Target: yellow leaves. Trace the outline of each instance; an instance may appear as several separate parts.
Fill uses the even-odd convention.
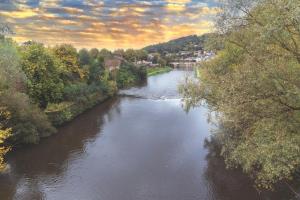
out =
[[[4,143],[5,139],[6,139],[11,135],[12,129],[10,128],[4,130],[0,130],[0,145]],[[1,129],[1,125],[0,127]]]
[[[4,156],[10,149],[11,148],[1,147],[0,148],[0,172],[5,170],[6,169],[6,165],[4,161]]]
[[[0,172],[6,169],[6,165],[4,161],[4,157],[6,153],[10,150],[10,147],[7,147],[3,146],[4,143],[7,138],[11,135],[12,129],[10,128],[5,128],[3,127],[7,121],[10,117],[11,115],[9,111],[7,111],[6,107],[0,107],[0,143]]]

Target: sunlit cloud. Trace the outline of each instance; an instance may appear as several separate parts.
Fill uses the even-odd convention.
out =
[[[109,1],[111,0],[12,0],[8,1],[0,1],[0,19],[10,24],[16,33],[14,39],[19,42],[23,42],[29,40],[35,40],[49,45],[53,45],[63,43],[68,43],[72,44],[78,48],[84,47],[89,48],[93,47],[114,49],[125,48],[140,48],[150,44],[162,42],[179,37],[195,34],[199,35],[213,30],[213,20],[220,10],[215,0],[153,0],[149,1],[135,0]]]
[[[10,18],[25,18],[32,17],[38,15],[38,14],[37,10],[27,9],[22,9],[24,10],[8,11],[2,11],[0,14],[0,15]]]

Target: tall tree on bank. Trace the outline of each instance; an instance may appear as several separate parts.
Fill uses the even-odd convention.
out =
[[[66,44],[62,44],[64,45],[60,45],[53,48],[54,55],[58,58],[65,68],[64,73],[67,77],[63,79],[67,79],[71,81],[74,81],[83,79],[84,75],[84,73],[83,69],[80,68],[79,63],[79,56],[78,56],[76,48],[75,49],[72,45]]]
[[[52,54],[50,50],[46,48],[41,44],[33,42],[33,43],[26,45],[22,47],[22,61],[21,65],[23,70],[26,75],[27,79],[27,83],[28,93],[31,99],[38,104],[40,108],[45,109],[49,103],[53,103],[61,101],[63,88],[64,87],[63,80],[59,77],[63,71],[63,64]]]
[[[200,104],[205,100],[213,111],[217,113],[217,119],[219,123],[219,128],[215,135],[222,147],[221,155],[225,158],[228,167],[240,167],[255,180],[257,186],[261,188],[272,188],[277,182],[285,182],[292,179],[300,168],[300,29],[300,8],[298,0],[274,0],[240,1],[226,0],[224,6],[223,11],[218,22],[221,38],[224,43],[224,49],[219,52],[216,58],[203,64],[200,70],[200,80],[196,82],[188,80],[186,84],[180,87],[188,106],[195,106]]]

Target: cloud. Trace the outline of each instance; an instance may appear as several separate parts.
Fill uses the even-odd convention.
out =
[[[170,3],[183,4],[189,3],[192,1],[190,0],[166,0],[166,2]]]
[[[23,10],[7,11],[1,11],[0,14],[2,16],[10,18],[27,18],[32,17],[38,15],[38,14],[37,10],[27,9],[21,9]]]
[[[62,43],[69,43],[74,45],[79,48],[84,47],[90,48],[94,47],[115,49],[122,48],[140,48],[150,44],[162,42],[179,37],[194,34],[201,34],[209,32],[213,29],[213,17],[220,11],[214,0],[154,0],[150,1],[136,0],[124,0],[120,1],[100,0],[20,0],[0,1],[0,15],[6,22],[10,23],[16,33],[15,38],[18,42],[23,42],[29,40],[36,40],[51,45]]]

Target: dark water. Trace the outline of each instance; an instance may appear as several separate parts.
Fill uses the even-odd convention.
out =
[[[175,71],[149,78],[147,85],[121,92],[128,97],[118,97],[94,108],[60,129],[58,134],[42,141],[40,145],[26,147],[14,152],[9,155],[8,161],[11,167],[9,174],[0,176],[0,200],[16,199],[33,200],[45,199],[54,200],[210,200],[226,200],[289,199],[288,195],[282,192],[266,196],[258,193],[252,186],[251,181],[237,171],[229,171],[225,169],[223,161],[215,153],[212,147],[205,145],[205,139],[209,137],[211,128],[207,121],[207,110],[203,108],[194,109],[188,114],[183,111],[177,91],[178,81],[184,77],[187,72],[179,71]]]

